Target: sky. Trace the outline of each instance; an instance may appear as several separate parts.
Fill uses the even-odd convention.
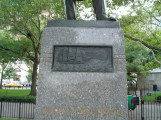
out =
[[[94,9],[92,8],[85,8],[84,6],[80,6],[84,9],[83,10],[80,14],[82,19],[85,20],[89,20],[94,19],[96,18],[92,18],[94,17],[92,16],[91,15],[94,13],[90,11],[93,11],[90,9]],[[111,17],[116,17],[116,15],[120,15],[117,17],[119,18],[123,15],[125,15],[129,13],[130,9],[130,7],[120,6],[122,7],[120,7],[116,10],[111,11],[113,12],[113,16]],[[90,16],[91,16],[91,17],[89,18],[87,18],[83,17],[87,14]],[[109,10],[106,6],[106,14],[107,14]]]
[[[113,15],[112,13],[113,16],[110,17],[115,17],[118,16],[116,17],[121,18],[122,15],[126,15],[130,13],[130,11],[132,11],[130,8],[130,6],[120,6],[120,8],[119,6],[117,10],[112,10]],[[96,18],[93,18],[92,14],[94,13],[92,12],[91,12],[93,8],[85,8],[82,4],[81,8],[83,8],[83,10],[80,14],[82,19],[85,20],[92,20]],[[152,5],[155,0],[151,0],[145,4],[144,3],[144,7],[148,7],[148,6]],[[92,17],[87,18],[83,17],[87,14],[90,16]],[[109,10],[107,6],[106,7],[106,14],[107,14]],[[130,15],[134,16],[135,14],[135,12],[134,12]],[[142,2],[142,0],[138,0],[141,2]]]

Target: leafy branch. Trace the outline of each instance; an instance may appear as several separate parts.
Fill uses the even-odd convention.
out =
[[[161,64],[161,62],[156,59],[155,54],[153,50],[151,50],[154,61],[157,62],[160,66]]]
[[[125,34],[124,36],[129,39],[134,40],[132,41],[137,41],[141,43],[147,47],[148,48],[153,50],[157,50],[161,51],[161,47],[158,47],[152,46],[140,39],[136,38],[130,36]]]

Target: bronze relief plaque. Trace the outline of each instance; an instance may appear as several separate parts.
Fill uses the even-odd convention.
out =
[[[113,59],[112,46],[80,46],[60,45],[56,45],[55,47],[54,45],[53,58],[53,63],[52,70],[54,71],[73,72],[112,72],[113,70]]]

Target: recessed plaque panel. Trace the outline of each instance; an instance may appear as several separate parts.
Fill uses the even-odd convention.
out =
[[[53,71],[57,71],[72,72],[111,72],[113,71],[112,48],[111,46],[54,46],[53,59],[53,65],[52,67]]]

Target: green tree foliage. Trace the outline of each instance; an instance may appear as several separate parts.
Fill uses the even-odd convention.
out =
[[[65,19],[65,16],[63,0],[0,0],[0,29],[3,30],[3,35],[7,31],[6,37],[3,36],[3,40],[0,45],[0,50],[8,53],[10,59],[22,59],[28,62],[31,62],[33,66],[32,80],[31,95],[36,95],[36,85],[37,71],[39,62],[41,43],[43,29],[45,26],[48,19]],[[137,41],[152,50],[151,54],[159,67],[160,60],[161,60],[160,56],[161,44],[160,38],[161,34],[160,29],[160,22],[161,10],[160,1],[158,0],[153,1],[153,0],[136,1],[132,0],[106,0],[107,6],[109,9],[108,16],[111,16],[113,9],[117,9],[121,6],[131,6],[131,13],[125,16],[122,16],[120,20],[121,26],[124,30],[126,39],[131,40]],[[91,0],[85,0],[85,2],[81,2],[77,3],[78,5],[78,19],[81,19],[80,15],[80,11],[83,11],[82,5],[87,8],[92,7],[92,3]],[[89,15],[85,14],[85,17],[90,17]],[[20,35],[19,39],[16,37]],[[8,44],[9,40],[11,44]],[[11,36],[13,37],[8,37]]]
[[[16,71],[12,66],[10,63],[6,63],[2,62],[4,63],[0,63],[0,67],[1,67],[0,71],[1,75],[0,85],[0,89],[2,89],[2,83],[4,79],[8,79],[8,80],[17,78],[16,77]]]
[[[28,82],[32,82],[32,76],[33,70],[31,69],[28,70],[27,80]],[[38,77],[37,78],[38,80]]]
[[[11,79],[15,80],[16,78],[16,70],[9,64],[5,70],[4,72],[3,79],[9,79],[7,80]]]
[[[29,71],[28,70],[29,73],[27,77],[27,81],[30,82],[32,81],[32,73]]]
[[[161,51],[161,13],[161,3],[159,0],[151,1],[153,0],[150,0],[146,1],[140,1],[133,3],[131,7],[132,11],[129,15],[123,16],[120,21],[121,21],[121,25],[124,30],[125,36],[125,38],[131,40],[140,42],[142,44],[151,50],[151,56],[153,56],[153,59],[158,65],[157,64],[158,68],[161,64],[161,59],[160,55]]]
[[[145,71],[159,67],[161,64],[161,14],[161,2],[158,0],[144,0],[142,1],[136,1],[131,3],[131,7],[129,11],[129,14],[122,16],[121,17],[119,21],[121,22],[121,26],[123,29],[126,42],[126,50],[127,70],[128,80],[132,79],[130,73],[134,72],[142,76],[147,75],[144,73],[148,73]]]
[[[138,42],[133,41],[126,39],[125,42],[126,46],[125,44],[126,54],[126,62],[127,76],[127,80],[130,86],[131,84],[129,83],[132,83],[135,79],[133,78],[136,78],[135,74],[139,75],[143,75],[145,76],[148,70],[154,67],[154,62],[150,62],[152,61],[152,57],[151,52],[148,48]],[[150,65],[152,66],[149,66]]]
[[[8,31],[4,30],[2,31],[1,29],[0,34],[0,44],[1,42],[0,47],[0,65],[2,69],[1,70],[1,83],[2,85],[2,80],[5,79],[10,79],[6,77],[10,77],[14,75],[9,74],[9,72],[13,73],[13,68],[10,67],[10,70],[7,66],[12,62],[19,60],[24,60],[29,61],[29,57],[30,57],[28,53],[26,53],[26,49],[30,50],[31,51],[32,49],[30,44],[32,44],[27,39],[21,38],[21,40],[16,36],[15,36]],[[7,73],[6,71],[7,69]],[[6,76],[7,75],[9,76]]]
[[[31,53],[27,53],[27,51],[32,51],[31,43],[32,42],[28,40],[24,37],[19,38],[13,34],[12,35],[9,31],[5,30],[2,30],[4,31],[0,31],[0,55],[1,63],[5,62],[8,63],[9,61],[12,62],[18,60],[29,59]]]
[[[43,29],[48,19],[64,19],[65,16],[64,13],[63,1],[57,0],[6,0],[1,0],[0,3],[0,25],[1,30],[8,30],[12,36],[20,36],[20,38],[16,40],[13,41],[11,45],[7,44],[8,40],[9,39],[3,39],[2,43],[5,45],[0,44],[0,48],[1,50],[10,52],[11,55],[14,54],[25,60],[27,60],[33,63],[32,84],[31,88],[31,92],[30,94],[35,96],[36,94],[36,84],[37,72],[39,61],[41,42]],[[16,49],[14,51],[12,47]],[[16,50],[19,49],[19,51]]]
[[[8,67],[11,62],[15,61],[19,58],[18,54],[22,54],[18,51],[20,50],[19,44],[21,43],[16,44],[14,41],[14,37],[11,37],[9,33],[9,32],[0,31],[0,44],[1,42],[0,46],[1,44],[0,51],[0,62],[1,72],[0,70],[1,76],[1,83],[0,88],[2,88],[2,83],[3,79],[7,79],[7,77],[13,78],[15,76],[13,68],[9,67]],[[23,44],[25,44],[24,42]],[[9,76],[6,76],[7,75]]]
[[[131,71],[132,72],[139,74],[142,72],[144,72],[148,69],[141,67],[144,66],[149,62],[150,62],[152,58],[151,59],[150,50],[141,44],[137,43],[139,42],[135,42],[127,40],[126,41],[126,54],[127,68],[128,74],[129,76]]]

